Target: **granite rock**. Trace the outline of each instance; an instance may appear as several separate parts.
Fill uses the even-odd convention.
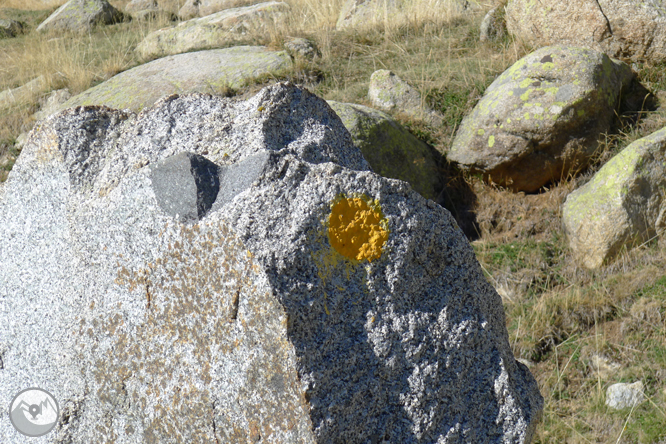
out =
[[[0,313],[0,354],[0,414],[4,415],[15,392],[34,384],[52,392],[64,412],[56,428],[42,442],[230,442],[237,443],[422,442],[529,443],[544,404],[533,376],[511,353],[501,300],[484,278],[471,247],[447,211],[415,193],[406,183],[373,174],[338,118],[324,101],[290,84],[276,84],[244,102],[199,94],[166,98],[139,114],[99,107],[77,107],[49,117],[32,130],[20,159],[0,192]],[[4,420],[0,425],[4,443],[23,443],[25,439]],[[208,205],[216,187],[224,202]],[[175,203],[173,194],[180,191],[190,197]]]

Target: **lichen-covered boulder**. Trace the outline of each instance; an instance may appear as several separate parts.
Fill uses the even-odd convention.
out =
[[[442,116],[437,113],[424,103],[420,93],[394,73],[386,69],[382,69],[374,72],[371,76],[368,92],[368,97],[371,101],[373,105],[385,111],[396,110],[417,119],[422,120],[435,126],[441,125],[442,121]]]
[[[40,32],[55,31],[88,32],[94,27],[98,25],[106,25],[119,22],[127,18],[123,13],[115,8],[106,0],[70,0],[59,8],[38,26],[36,30]]]
[[[390,20],[404,16],[412,8],[417,9],[446,11],[450,14],[457,14],[465,12],[480,10],[481,6],[478,0],[348,0],[344,3],[340,12],[336,26],[337,30],[370,26],[383,23],[386,18]]]
[[[230,41],[237,40],[248,32],[266,30],[282,21],[290,9],[287,3],[271,1],[251,6],[229,9],[210,15],[185,21],[172,28],[166,28],[155,31],[146,36],[136,49],[144,58],[157,57],[165,55],[182,53],[199,49],[207,49],[221,46]]]
[[[604,165],[588,183],[568,195],[563,205],[563,214],[562,218],[564,229],[575,257],[585,268],[596,269],[611,259],[624,247],[630,248],[639,245],[666,229],[666,127],[646,137],[632,143]]]
[[[463,120],[447,158],[470,170],[483,173],[487,179],[518,191],[534,192],[553,180],[558,180],[585,166],[597,148],[600,135],[612,128],[616,112],[635,79],[630,67],[597,51],[581,47],[553,46],[539,49],[518,61],[497,78],[487,89],[481,100]]]
[[[84,105],[104,105],[115,108],[138,111],[155,103],[158,99],[173,94],[181,94],[193,92],[218,93],[228,88],[239,88],[251,83],[257,77],[267,74],[278,74],[289,69],[291,65],[291,59],[285,51],[271,51],[264,47],[240,46],[228,48],[196,52],[164,57],[120,73],[106,81],[73,97],[62,105],[61,109]]]
[[[376,173],[386,177],[403,180],[411,184],[414,189],[426,198],[436,200],[441,192],[441,177],[437,164],[430,147],[410,133],[387,114],[369,107],[356,104],[329,101],[328,103],[341,119],[346,128],[350,133],[355,144]]]
[[[529,443],[544,404],[530,371],[513,359],[500,298],[484,278],[472,249],[447,211],[417,194],[406,183],[373,174],[336,115],[323,100],[290,84],[278,84],[243,102],[200,94],[166,98],[138,115],[97,106],[68,109],[43,121],[30,135],[23,152],[0,194],[0,349],[0,414],[6,418],[12,397],[26,387],[38,386],[52,393],[63,412],[54,430],[42,442],[189,443],[312,443],[349,442]],[[17,444],[26,441],[7,421],[0,421],[2,443]]]
[[[542,2],[531,0],[509,0],[506,10],[507,27],[510,33],[536,46],[544,46],[562,43],[588,46],[603,51],[613,57],[658,62],[666,60],[666,3],[662,0],[637,1],[633,0],[563,0],[552,2]]]

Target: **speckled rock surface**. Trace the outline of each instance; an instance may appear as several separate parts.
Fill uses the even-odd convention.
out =
[[[441,191],[440,174],[434,157],[429,147],[410,133],[387,114],[377,110],[362,105],[329,101],[328,103],[341,119],[346,128],[352,136],[355,145],[362,151],[363,155],[372,167],[373,171],[383,176],[403,180],[411,184],[414,189],[426,198],[435,200]]]
[[[44,121],[31,135],[6,185],[0,189],[0,243],[0,322],[7,327],[0,329],[0,414],[6,417],[9,400],[21,389],[36,385],[52,392],[64,413],[55,431],[39,442],[194,443],[324,443],[421,442],[530,443],[543,402],[529,369],[515,361],[510,348],[500,298],[484,278],[472,250],[448,212],[412,191],[406,183],[372,174],[340,121],[324,101],[289,84],[279,84],[242,103],[200,94],[169,98],[138,115],[96,107],[69,109]],[[157,165],[181,153],[203,157],[221,167],[238,166],[253,156],[264,156],[243,169],[257,178],[248,184],[243,173],[220,177],[220,190],[228,186],[240,191],[230,201],[183,224],[167,213],[155,194],[169,193],[151,180]],[[26,443],[6,420],[0,424],[3,443]],[[188,162],[168,162],[186,183]],[[194,175],[205,180],[213,171],[205,166]],[[182,189],[193,197],[197,186]]]
[[[290,8],[285,2],[264,2],[256,5],[225,10],[208,16],[193,19],[183,22],[172,28],[165,28],[149,33],[138,46],[136,50],[145,58],[182,53],[199,49],[213,48],[237,39],[250,31],[266,31],[272,26],[284,19]]]
[[[336,29],[341,30],[347,28],[353,28],[362,27],[375,24],[382,23],[386,14],[390,17],[403,15],[408,8],[413,7],[417,8],[446,9],[452,14],[480,10],[481,6],[478,0],[363,0],[347,0],[344,4],[340,12],[336,26]]]
[[[537,46],[543,46],[562,43],[588,46],[605,52],[612,57],[658,62],[666,60],[666,2],[659,0],[636,1],[632,0],[563,0],[555,2],[540,2],[533,0],[509,0],[506,10],[507,27],[510,33]]]
[[[417,119],[425,121],[435,126],[441,125],[442,121],[442,117],[426,105],[422,100],[421,94],[410,85],[394,73],[385,69],[375,71],[371,76],[370,83],[368,90],[368,97],[374,106],[385,111],[396,110]]]
[[[580,263],[590,269],[598,268],[617,254],[623,246],[629,248],[639,245],[666,229],[666,128],[632,143],[604,165],[588,183],[571,193],[563,204],[563,225],[572,250]]]
[[[263,47],[239,46],[229,48],[196,52],[165,57],[136,67],[121,73],[102,83],[72,98],[63,104],[61,109],[83,105],[104,105],[119,109],[129,109],[138,111],[155,103],[158,99],[173,94],[181,94],[194,92],[209,93],[217,93],[228,87],[239,88],[253,81],[256,77],[270,73],[278,73],[291,67],[291,59],[285,51],[271,51]]]
[[[553,46],[540,49],[522,58],[496,79],[487,89],[483,97],[468,116],[463,119],[447,159],[457,162],[464,168],[483,173],[487,179],[515,190],[532,192],[554,180],[558,180],[586,164],[597,148],[599,135],[610,130],[622,95],[628,91],[635,77],[628,65],[610,58],[605,54],[583,47]]]
[[[70,0],[59,8],[35,29],[40,32],[57,31],[88,32],[95,26],[116,23],[121,21],[126,18],[123,13],[115,8],[107,0]]]

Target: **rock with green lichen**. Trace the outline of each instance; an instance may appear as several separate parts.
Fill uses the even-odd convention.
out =
[[[666,227],[666,128],[632,143],[604,165],[589,182],[569,195],[563,205],[563,225],[573,252],[579,262],[588,269],[595,269],[612,259],[623,248],[631,248],[641,244],[662,233]]]
[[[411,184],[414,189],[426,198],[437,199],[441,189],[440,176],[436,162],[430,147],[415,137],[385,113],[362,105],[329,101],[329,104],[341,119],[343,123],[352,136],[354,143],[361,151],[375,172],[383,176],[403,180]]]
[[[547,2],[532,0],[510,0],[506,8],[506,19],[509,32],[515,36],[535,46],[543,46],[564,43],[587,46],[604,52],[611,56],[626,59],[660,62],[666,60],[666,2],[662,0],[637,1],[633,0],[566,0]]]
[[[403,16],[409,12],[410,8],[421,8],[427,10],[439,9],[447,11],[451,14],[480,10],[481,6],[479,0],[347,0],[344,4],[340,12],[336,26],[336,29],[340,30],[350,28],[356,28],[384,24],[386,19],[391,20],[395,18]]]
[[[197,50],[219,47],[239,39],[249,32],[268,31],[285,18],[290,9],[287,3],[271,1],[251,6],[229,9],[204,17],[192,19],[181,23],[174,27],[161,29],[148,34],[136,49],[144,58],[151,58]]]
[[[382,69],[374,72],[371,76],[368,92],[368,97],[371,101],[373,105],[385,111],[397,111],[417,119],[422,120],[434,126],[439,126],[442,122],[442,116],[427,106],[423,101],[420,93],[394,73],[388,70]]]
[[[196,92],[215,94],[224,92],[228,88],[239,88],[251,82],[262,75],[277,74],[291,67],[291,59],[285,51],[271,51],[263,47],[238,46],[230,48],[195,52],[165,57],[139,66],[121,73],[102,83],[72,98],[63,104],[61,109],[83,105],[103,105],[120,109],[129,109],[137,111],[150,106],[163,96]]]
[[[106,0],[70,0],[59,8],[35,29],[40,32],[57,31],[87,32],[97,25],[104,25],[116,23],[126,19],[126,16],[120,11],[115,8]]]
[[[448,157],[466,169],[482,173],[489,180],[517,191],[533,192],[552,181],[561,179],[584,167],[597,149],[599,136],[611,129],[620,104],[636,104],[640,107],[641,102],[626,97],[642,89],[634,86],[637,82],[629,66],[600,52],[583,47],[553,46],[539,49],[518,61],[497,78],[487,89],[483,97],[461,124]]]

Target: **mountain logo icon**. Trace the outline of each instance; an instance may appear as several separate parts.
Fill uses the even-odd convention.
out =
[[[10,420],[15,429],[24,435],[31,437],[37,437],[42,436],[50,432],[55,426],[57,422],[59,414],[59,407],[54,397],[48,392],[42,389],[33,387],[23,390],[14,397],[10,405]]]

